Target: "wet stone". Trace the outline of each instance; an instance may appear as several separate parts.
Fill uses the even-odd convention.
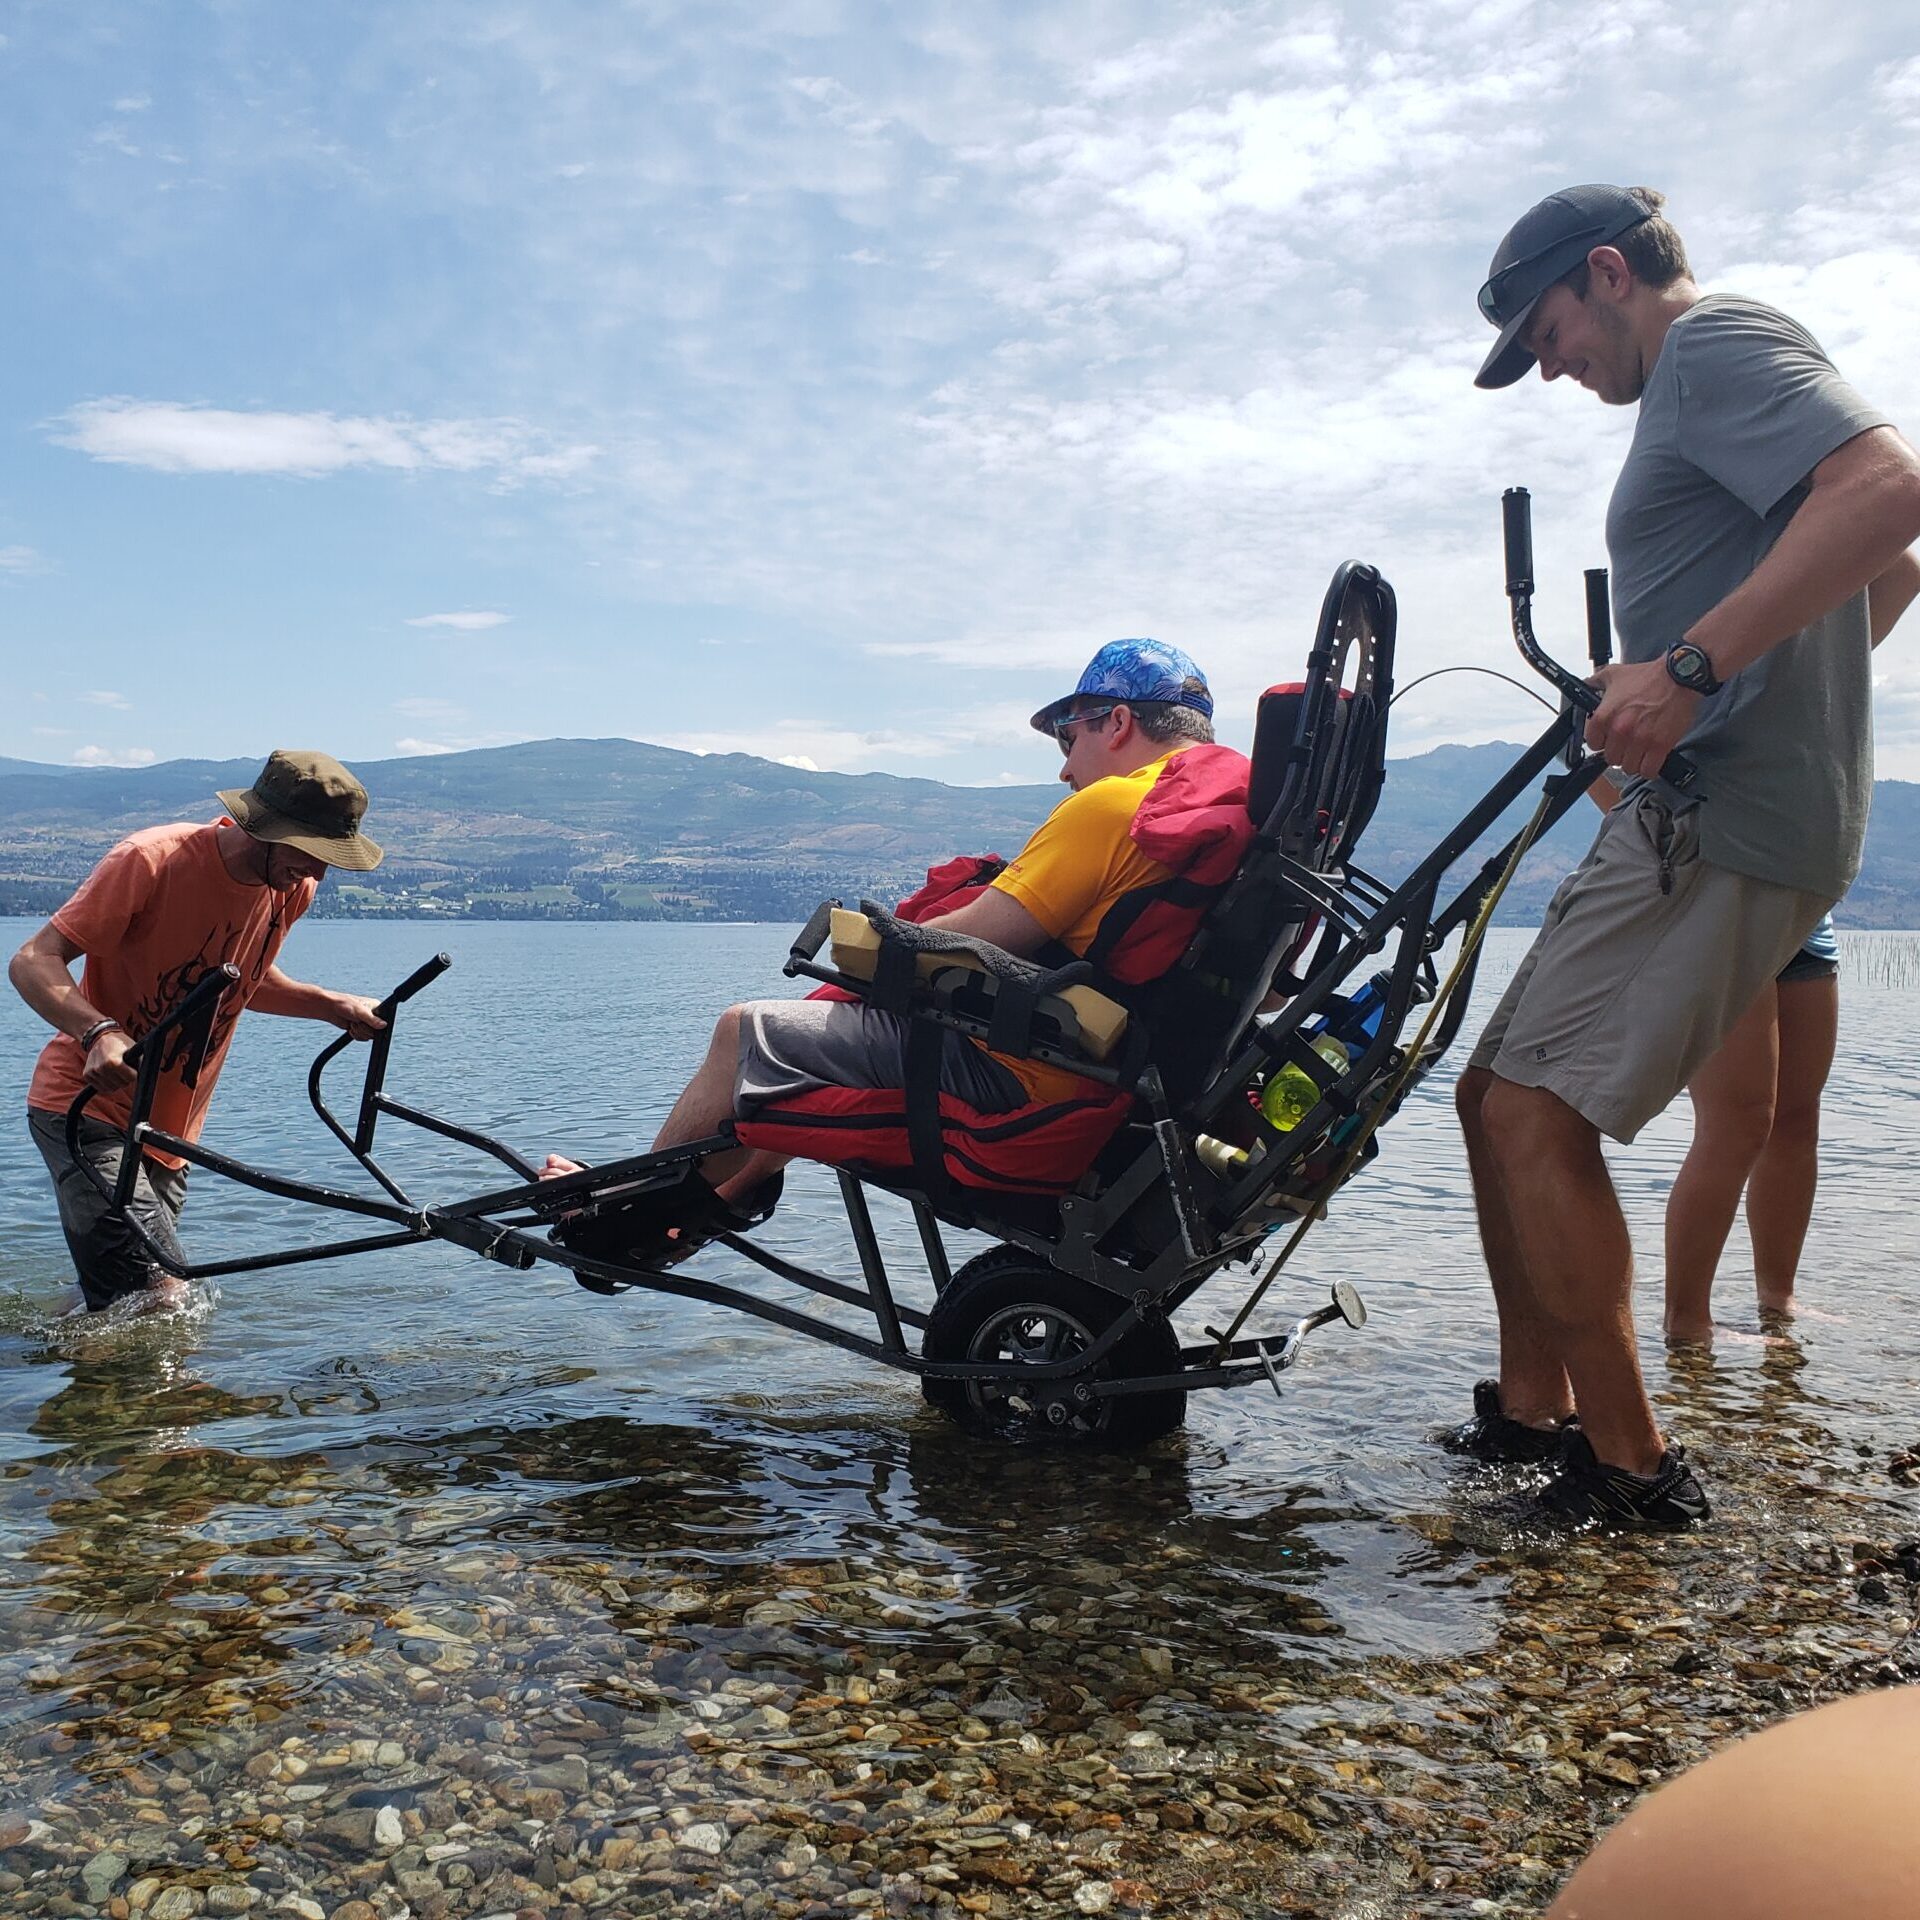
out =
[[[534,1786],[571,1794],[580,1794],[586,1792],[589,1782],[589,1773],[585,1758],[577,1753],[561,1759],[536,1766],[529,1777]]]
[[[103,1850],[92,1857],[82,1870],[81,1881],[87,1900],[94,1905],[103,1905],[110,1896],[112,1889],[127,1870],[130,1861],[124,1853]]]
[[[351,1808],[324,1820],[318,1831],[355,1854],[367,1853],[373,1848],[377,1816],[373,1809]]]

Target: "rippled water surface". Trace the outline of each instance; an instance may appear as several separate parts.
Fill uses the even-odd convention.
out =
[[[1132,1458],[982,1454],[922,1407],[914,1381],[722,1310],[656,1297],[594,1298],[553,1268],[521,1276],[439,1246],[231,1279],[194,1313],[114,1326],[57,1319],[70,1280],[40,1162],[18,1121],[0,1136],[0,1882],[14,1911],[236,1912],[293,1897],[325,1915],[882,1911],[1412,1914],[1533,1910],[1636,1791],[1738,1731],[1824,1693],[1901,1676],[1911,1659],[1920,1356],[1911,1211],[1920,940],[1850,939],[1822,1189],[1793,1336],[1761,1337],[1740,1230],[1723,1268],[1715,1355],[1673,1360],[1657,1345],[1658,1213],[1687,1131],[1677,1110],[1613,1162],[1642,1256],[1643,1361],[1664,1421],[1691,1444],[1718,1503],[1716,1525],[1690,1539],[1555,1544],[1513,1533],[1514,1484],[1455,1464],[1426,1441],[1491,1364],[1490,1311],[1445,1087],[1425,1089],[1301,1256],[1278,1309],[1290,1317],[1354,1279],[1374,1318],[1317,1336],[1286,1388],[1194,1396],[1185,1433]],[[405,1012],[391,1088],[529,1149],[603,1158],[649,1138],[723,1003],[776,982],[788,928],[310,924],[288,954],[301,975],[379,993],[445,940],[456,968]],[[303,1103],[318,1028],[254,1016],[230,1059],[207,1140],[284,1172],[347,1175]],[[187,1207],[189,1245],[205,1256],[292,1242],[323,1222],[199,1173]],[[838,1269],[852,1266],[830,1182],[797,1174],[769,1242]],[[388,1143],[414,1191],[442,1198],[498,1183],[487,1165],[437,1141]],[[12,996],[0,996],[0,1080],[20,1098],[42,1034]],[[902,1273],[917,1273],[910,1219],[882,1203],[881,1229]],[[1501,934],[1481,1009],[1525,942]],[[1191,1328],[1234,1304],[1219,1282],[1186,1315]]]

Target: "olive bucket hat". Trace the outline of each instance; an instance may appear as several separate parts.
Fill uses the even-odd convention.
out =
[[[384,850],[359,830],[369,800],[365,788],[340,762],[323,752],[279,749],[272,753],[251,789],[221,791],[216,796],[240,827],[260,841],[287,845],[334,867],[366,873],[380,865]]]

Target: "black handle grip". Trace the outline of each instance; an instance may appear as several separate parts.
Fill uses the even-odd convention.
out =
[[[1506,489],[1502,497],[1502,505],[1507,591],[1510,596],[1532,592],[1534,584],[1534,566],[1529,491],[1522,486]]]
[[[128,1065],[139,1066],[154,1043],[198,1013],[210,999],[217,999],[240,979],[240,969],[232,963],[224,963],[205,974],[153,1029],[132,1047],[124,1058]]]
[[[842,904],[838,899],[821,902],[795,940],[790,950],[790,960],[811,960],[823,945],[830,930],[832,912]]]
[[[1592,568],[1584,570],[1589,659],[1595,668],[1609,664],[1612,658],[1612,637],[1608,570],[1604,568]]]
[[[377,1004],[375,1012],[382,1020],[390,1020],[395,1009],[413,997],[449,969],[452,963],[449,955],[443,952],[436,955],[417,969]]]
[[[1660,778],[1679,791],[1690,791],[1697,779],[1698,767],[1685,755],[1675,750],[1664,762],[1659,773]],[[1587,715],[1596,712],[1603,697],[1598,689],[1582,684],[1570,692],[1569,698]]]
[[[208,1001],[222,994],[240,978],[238,966],[226,962],[203,976],[182,1000],[145,1036],[128,1048],[123,1063],[142,1070],[155,1044]],[[87,1085],[76,1097],[68,1110],[68,1145],[77,1158],[78,1143],[77,1122],[98,1091]],[[137,1081],[133,1117],[142,1118],[151,1098],[142,1099],[142,1087],[150,1088],[154,1075],[148,1072],[143,1083]]]

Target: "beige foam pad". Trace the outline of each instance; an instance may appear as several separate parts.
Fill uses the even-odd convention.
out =
[[[1128,1019],[1127,1009],[1094,988],[1076,985],[1049,999],[1064,1003],[1077,1023],[1083,1049],[1090,1058],[1105,1062],[1123,1035]],[[872,979],[877,965],[881,935],[861,913],[838,907],[831,914],[831,956],[834,966],[855,979]],[[943,969],[984,972],[979,961],[966,952],[918,955],[919,978],[929,982]]]

